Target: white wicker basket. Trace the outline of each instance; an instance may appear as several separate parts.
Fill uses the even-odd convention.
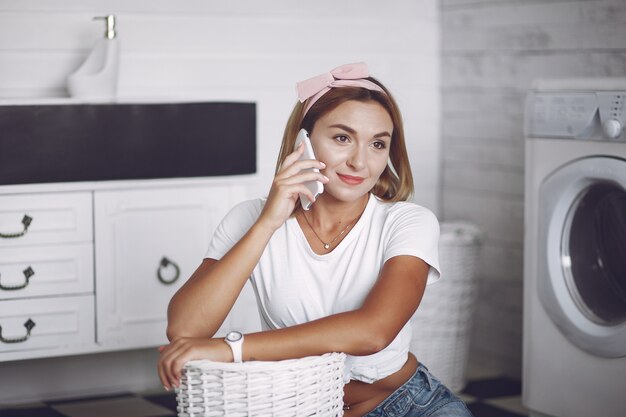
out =
[[[432,373],[452,390],[458,393],[466,385],[465,372],[468,354],[472,321],[477,292],[475,273],[482,238],[482,234],[476,226],[460,222],[445,223],[441,223],[441,233],[439,249],[439,255],[442,278],[439,282],[427,287],[426,291],[419,307],[412,319],[413,334],[410,350],[417,356],[418,360],[426,365]]]
[[[180,387],[177,391],[178,417],[217,416],[333,416],[343,416],[343,381],[345,353],[331,353],[320,356],[315,356],[298,359],[271,362],[257,361],[238,363],[222,363],[205,360],[190,361],[184,367]]]

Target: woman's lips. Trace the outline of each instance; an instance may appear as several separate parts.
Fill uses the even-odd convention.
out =
[[[349,175],[337,174],[338,177],[345,183],[351,185],[356,185],[361,184],[364,180],[364,178],[360,177],[351,176]]]

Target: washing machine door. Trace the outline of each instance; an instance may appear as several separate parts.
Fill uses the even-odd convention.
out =
[[[605,357],[626,357],[626,161],[618,158],[608,157],[590,157],[577,160],[561,167],[544,180],[539,191],[539,268],[538,285],[539,297],[549,316],[566,337],[574,344],[592,354]]]

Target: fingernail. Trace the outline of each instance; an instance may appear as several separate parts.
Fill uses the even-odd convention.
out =
[[[323,176],[325,180],[329,181],[329,178],[325,176]]]
[[[322,167],[326,167],[326,164],[320,161],[320,163]]]
[[[170,391],[170,387],[169,389],[166,385],[163,385],[163,387],[166,391]]]

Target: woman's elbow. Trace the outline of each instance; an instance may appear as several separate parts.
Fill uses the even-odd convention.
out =
[[[171,342],[178,338],[177,334],[174,329],[171,329],[169,325],[166,330],[166,336],[169,342]]]
[[[385,349],[393,340],[386,332],[378,330],[374,330],[370,329],[369,331],[363,332],[364,337],[360,344],[360,349],[361,351],[359,356],[363,356],[375,354]]]
[[[166,335],[167,339],[171,342],[177,339],[182,337],[186,337],[186,333],[184,328],[183,328],[173,320],[169,319],[168,322],[166,329]]]
[[[167,315],[167,319],[166,336],[170,342],[180,338],[213,338],[218,329],[220,324],[215,323],[211,325],[198,316],[189,317],[189,315],[176,309],[172,302],[169,304]]]
[[[167,314],[167,320],[166,335],[167,339],[171,342],[177,339],[184,337],[194,337],[194,333],[192,328],[190,328],[190,321],[183,318],[181,315],[177,314],[172,302],[169,303]]]
[[[366,346],[365,353],[364,351],[363,355],[372,355],[378,353],[386,348],[387,344],[385,343],[383,339],[373,339]]]
[[[174,304],[174,299],[173,297],[168,306],[167,311],[167,319],[166,336],[170,342],[175,339],[180,337],[179,333],[181,332],[180,323],[176,319],[175,309]]]

